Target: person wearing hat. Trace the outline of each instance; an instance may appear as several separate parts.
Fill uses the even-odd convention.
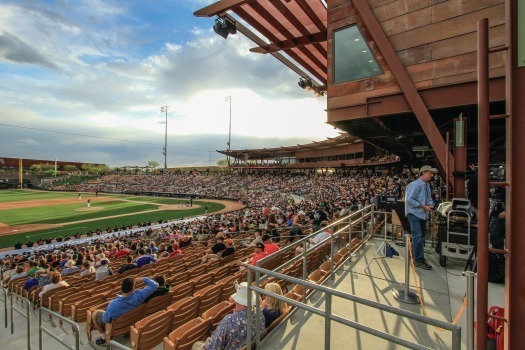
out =
[[[432,266],[425,261],[424,254],[424,242],[426,223],[428,218],[428,214],[434,207],[434,202],[431,196],[431,190],[429,182],[437,172],[437,170],[428,165],[426,165],[420,168],[419,177],[407,186],[405,196],[405,213],[411,227],[412,243],[412,250],[415,266],[427,270],[431,270]]]
[[[262,334],[265,330],[265,320],[261,312],[259,315],[260,329],[256,329],[257,316],[253,308],[256,302],[254,292],[248,293],[248,285],[245,281],[238,285],[235,281],[236,293],[231,296],[236,305],[233,313],[226,315],[218,325],[216,329],[208,340],[204,343],[199,343],[194,345],[193,349],[215,350],[216,349],[228,349],[235,350],[240,349],[247,344],[248,328],[247,322],[248,318],[248,312],[250,311],[252,314],[250,329],[252,339],[255,339],[257,333]],[[250,298],[252,309],[248,311],[248,298]]]
[[[76,261],[71,259],[72,260],[68,260],[64,266],[64,268],[61,273],[62,276],[65,276],[69,274],[77,272],[79,270],[77,266],[76,265]]]

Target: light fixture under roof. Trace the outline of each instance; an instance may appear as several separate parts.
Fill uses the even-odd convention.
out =
[[[225,39],[227,38],[229,34],[236,34],[236,28],[235,23],[230,20],[224,17],[220,17],[215,20],[215,23],[213,27],[213,30],[218,34]]]

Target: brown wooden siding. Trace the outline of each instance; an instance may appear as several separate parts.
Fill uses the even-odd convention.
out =
[[[478,19],[489,17],[490,48],[504,45],[505,20],[504,15],[504,0],[383,0],[368,0],[369,4],[418,90],[476,81],[476,28]],[[356,106],[353,112],[366,113],[370,111],[365,105],[370,98],[398,94],[400,90],[388,66],[368,34],[351,0],[335,0],[328,2],[328,104],[329,122],[334,120],[343,120],[341,108]],[[369,43],[385,73],[380,76],[342,84],[332,85],[333,32],[356,23],[361,27],[365,38]],[[503,52],[490,54],[490,78],[504,77],[505,58]]]

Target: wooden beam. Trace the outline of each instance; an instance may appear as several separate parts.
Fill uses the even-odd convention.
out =
[[[212,17],[217,15],[222,14],[228,10],[230,10],[243,4],[254,0],[221,0],[194,12],[194,16],[199,17]]]
[[[323,32],[320,32],[313,34],[296,38],[293,40],[286,40],[278,42],[271,43],[271,44],[250,49],[251,52],[258,53],[269,53],[283,50],[284,49],[288,49],[327,41],[327,31]],[[326,58],[327,52],[323,47],[321,52]]]
[[[446,153],[448,152],[445,142],[431,116],[423,100],[414,85],[406,69],[402,64],[386,34],[372,11],[366,0],[353,0],[354,5],[366,26],[369,32],[390,68],[408,102],[420,124],[433,149],[438,164],[437,165],[445,176],[451,176],[452,169],[449,170],[449,174],[445,174]],[[449,153],[449,163],[454,164],[454,157]]]

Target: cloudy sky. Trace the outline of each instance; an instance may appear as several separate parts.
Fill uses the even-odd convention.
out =
[[[163,148],[165,131],[165,115],[159,111],[161,106],[168,105],[168,166],[208,165],[224,157],[214,150],[227,149],[229,104],[224,97],[232,95],[232,149],[274,147],[307,143],[338,135],[336,130],[326,124],[326,101],[298,87],[299,76],[271,56],[250,53],[249,48],[256,46],[240,34],[230,35],[226,41],[212,31],[214,19],[193,17],[193,12],[214,1],[208,0],[49,0],[0,0],[0,156],[105,163],[110,166],[145,165],[150,159],[164,164]]]

